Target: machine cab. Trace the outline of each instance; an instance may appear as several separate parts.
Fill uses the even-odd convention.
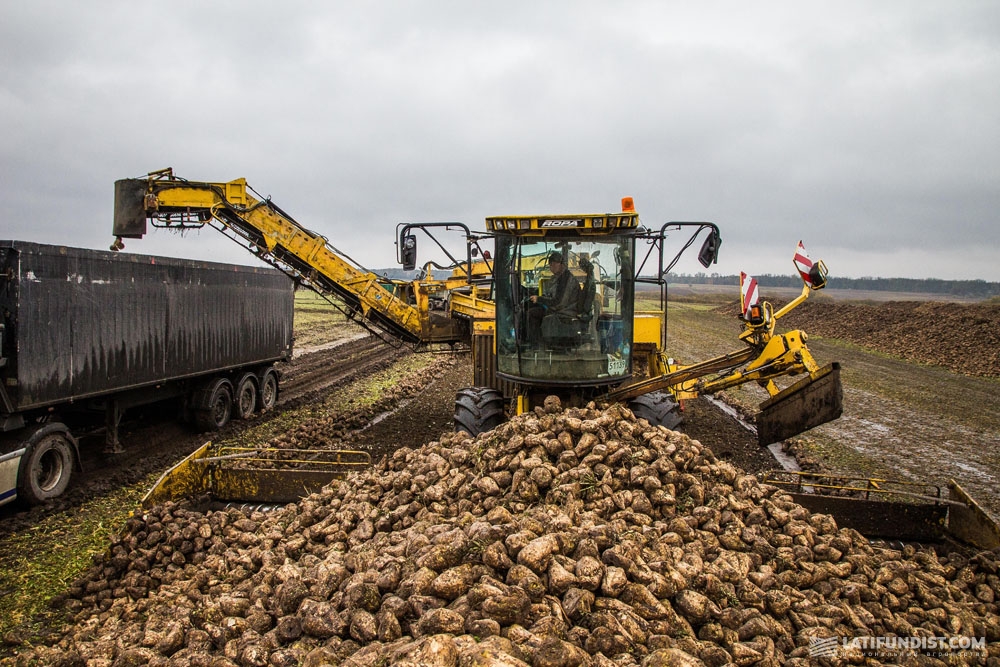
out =
[[[607,215],[487,218],[487,227],[496,234],[495,280],[497,376],[526,385],[551,385],[596,386],[616,384],[631,375],[632,334],[634,299],[634,235],[637,218],[633,212]]]

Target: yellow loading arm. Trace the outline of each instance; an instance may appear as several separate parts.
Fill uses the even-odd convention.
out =
[[[661,349],[651,355],[648,378],[630,383],[608,393],[603,398],[614,401],[626,401],[654,391],[668,391],[680,400],[714,393],[754,381],[768,391],[770,398],[762,404],[758,419],[758,438],[761,444],[769,444],[839,417],[842,412],[842,391],[839,378],[839,364],[835,363],[820,367],[806,345],[807,335],[800,329],[778,334],[773,331],[778,320],[807,299],[811,291],[825,286],[826,266],[819,260],[817,270],[821,278],[814,285],[804,284],[801,294],[775,313],[767,301],[758,306],[758,317],[744,320],[744,329],[739,338],[748,346],[744,349],[687,366],[675,365]],[[775,377],[808,375],[782,391],[775,382]]]
[[[223,183],[194,182],[175,177],[171,169],[164,169],[140,179],[125,179],[115,182],[115,250],[123,247],[122,238],[140,238],[145,234],[147,218],[156,226],[181,229],[209,225],[237,241],[261,259],[291,274],[301,282],[321,293],[337,295],[345,304],[350,317],[358,317],[362,324],[372,324],[398,338],[412,343],[451,342],[466,339],[465,327],[448,315],[432,312],[428,305],[430,283],[394,281],[411,289],[391,289],[393,281],[387,281],[349,261],[323,237],[304,228],[268,199],[260,200],[251,195],[245,178]]]
[[[772,380],[777,377],[817,371],[819,367],[805,343],[807,337],[804,331],[796,330],[781,334],[774,334],[776,320],[804,301],[811,288],[807,285],[800,296],[776,313],[772,313],[768,303],[761,304],[766,318],[759,325],[744,321],[744,330],[738,337],[747,344],[747,348],[687,366],[680,366],[671,362],[664,351],[658,350],[651,359],[649,377],[623,386],[606,394],[607,399],[625,401],[653,391],[669,391],[681,399],[692,398],[702,394],[709,394],[754,381],[761,383],[773,397],[780,391]],[[701,379],[711,375],[717,376],[710,379]],[[727,375],[717,375],[729,371]]]

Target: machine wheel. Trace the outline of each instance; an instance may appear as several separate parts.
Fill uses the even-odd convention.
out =
[[[679,405],[670,394],[662,392],[652,392],[638,397],[629,402],[629,408],[637,418],[645,419],[653,426],[663,426],[669,429],[675,429],[683,420]]]
[[[472,387],[459,390],[456,395],[454,420],[456,432],[465,431],[474,437],[481,433],[491,430],[504,421],[504,402],[502,394],[493,388]]]
[[[257,407],[258,399],[257,377],[252,373],[246,373],[240,379],[236,385],[233,416],[238,419],[247,419],[252,416]]]
[[[63,493],[69,485],[74,465],[74,447],[68,435],[63,431],[54,431],[40,436],[30,445],[21,462],[18,478],[18,496],[24,499],[28,504],[36,505],[57,497]]]
[[[262,411],[273,409],[276,404],[278,395],[278,380],[276,372],[272,369],[268,369],[261,377],[260,382],[260,386],[257,398],[257,410]]]
[[[194,411],[194,421],[197,428],[202,431],[217,431],[228,423],[233,412],[233,388],[229,380],[217,378],[207,385],[201,398],[204,399]]]

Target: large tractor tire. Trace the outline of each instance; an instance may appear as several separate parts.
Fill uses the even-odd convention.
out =
[[[645,419],[653,426],[663,426],[669,429],[674,429],[683,422],[679,405],[670,394],[663,392],[652,392],[638,397],[630,401],[628,406],[637,418]]]
[[[32,505],[37,505],[60,496],[68,487],[73,473],[76,449],[71,436],[61,425],[51,424],[36,432],[30,439],[27,450],[21,460],[18,476],[18,497]]]
[[[258,400],[258,387],[256,374],[251,373],[245,373],[236,384],[234,399],[233,417],[237,419],[247,419],[251,417],[257,408]]]
[[[465,431],[474,437],[482,433],[493,429],[504,421],[504,399],[500,392],[492,388],[472,387],[457,391],[454,418],[456,432]]]
[[[202,432],[218,431],[228,423],[233,413],[233,387],[230,381],[224,378],[216,378],[211,381],[198,393],[193,414],[195,426]]]

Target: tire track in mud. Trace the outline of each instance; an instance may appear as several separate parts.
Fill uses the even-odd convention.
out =
[[[278,409],[287,409],[308,400],[324,389],[343,384],[386,367],[403,356],[412,353],[407,349],[392,346],[374,337],[368,337],[346,340],[336,346],[324,347],[314,352],[307,352],[289,362],[279,365],[279,370],[282,374],[278,404]]]

